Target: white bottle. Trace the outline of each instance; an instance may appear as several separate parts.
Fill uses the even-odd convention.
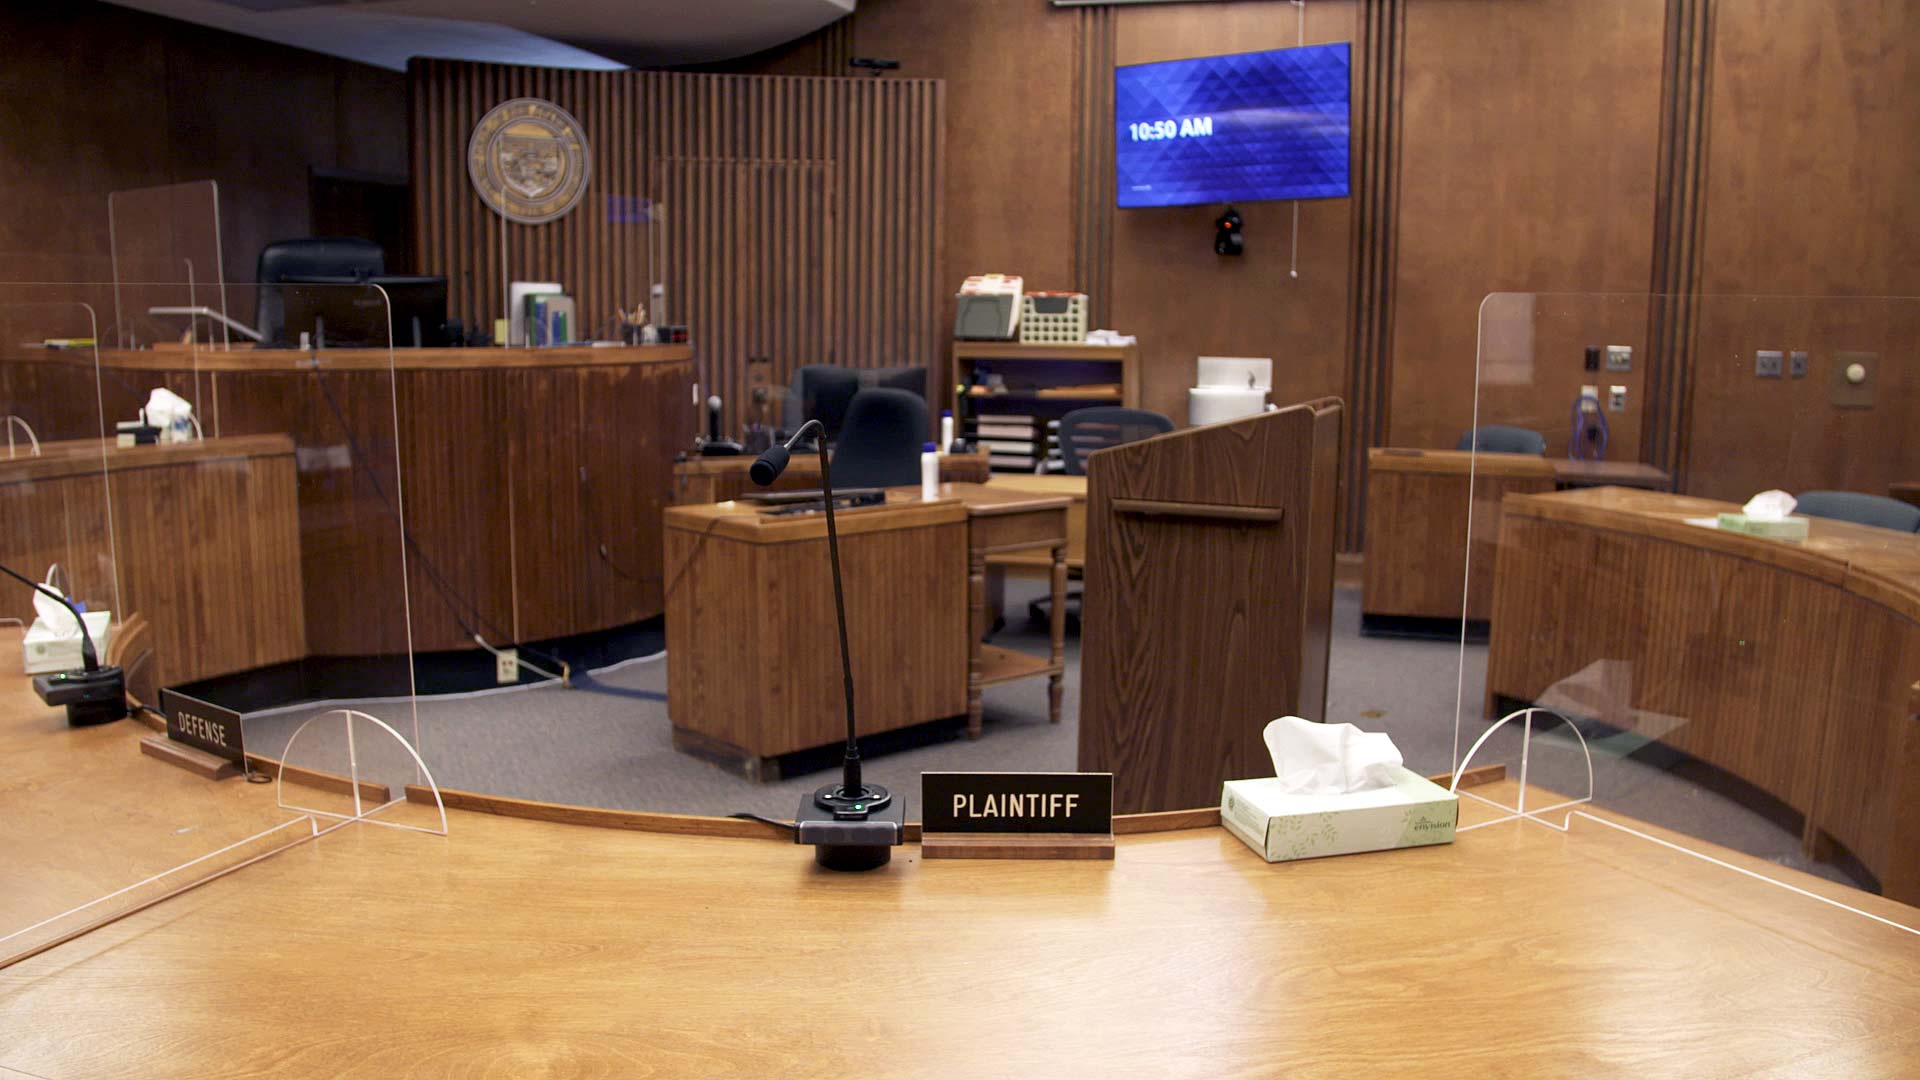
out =
[[[939,457],[934,443],[929,442],[924,444],[921,459],[921,491],[923,500],[930,501],[937,499],[940,493],[940,480]]]
[[[941,414],[940,427],[940,440],[937,449],[943,452],[950,450],[954,442],[955,433],[954,428],[954,417],[951,410],[943,410]]]

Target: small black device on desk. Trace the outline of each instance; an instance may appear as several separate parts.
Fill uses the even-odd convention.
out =
[[[721,434],[721,418],[722,400],[718,395],[707,398],[707,436],[697,441],[698,452],[703,456],[740,456],[745,452],[741,444],[735,441],[724,439]]]

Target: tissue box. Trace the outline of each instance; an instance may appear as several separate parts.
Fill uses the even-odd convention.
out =
[[[1754,519],[1743,513],[1722,512],[1718,516],[1718,527],[1722,530],[1769,538],[1797,541],[1806,539],[1809,533],[1809,519],[1804,516],[1790,516],[1781,520]]]
[[[1334,795],[1289,794],[1279,791],[1277,778],[1226,781],[1223,786],[1221,810],[1222,825],[1270,862],[1446,843],[1453,841],[1458,815],[1458,797],[1405,767],[1394,767],[1394,783],[1385,787]]]
[[[49,631],[44,621],[36,619],[23,638],[23,670],[28,675],[66,671],[81,668],[83,661],[80,635],[58,637]],[[106,611],[88,611],[82,615],[101,662],[105,662],[106,651],[111,639],[111,613]]]

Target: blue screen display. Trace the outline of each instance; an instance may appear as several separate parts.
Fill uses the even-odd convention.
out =
[[[1121,208],[1186,205],[1240,201],[1344,197],[1349,195],[1350,45],[1341,43],[1119,67],[1115,74],[1117,201]]]

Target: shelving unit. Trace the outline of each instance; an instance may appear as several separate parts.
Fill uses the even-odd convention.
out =
[[[1137,346],[1027,344],[1014,341],[955,341],[951,347],[955,387],[950,400],[963,433],[973,433],[972,422],[997,416],[1031,416],[1036,422],[1039,453],[1044,454],[1048,423],[1076,409],[1102,404],[1138,407]],[[1001,376],[1008,388],[1002,393],[963,396],[960,390],[977,370]],[[1028,471],[1032,469],[995,463],[994,471]]]

